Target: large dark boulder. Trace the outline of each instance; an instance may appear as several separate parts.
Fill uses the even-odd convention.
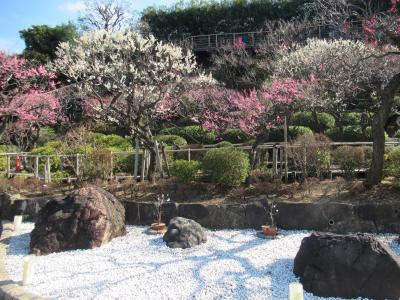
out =
[[[167,232],[164,234],[163,239],[167,244],[171,248],[189,248],[198,245],[207,241],[207,237],[201,225],[196,222],[192,220],[180,217],[176,217],[171,220],[169,224]]]
[[[124,207],[113,195],[98,187],[91,186],[79,189],[73,192],[62,200],[54,200],[49,202],[40,210],[35,227],[31,234],[30,251],[35,254],[40,255],[69,250],[80,249],[90,249],[105,244],[114,238],[125,234],[125,211]]]
[[[324,297],[332,297],[355,298],[361,297],[379,300],[388,299],[398,300],[400,296],[400,258],[386,246],[368,234],[340,235],[329,233],[313,233],[312,235],[303,239],[300,249],[295,258],[294,265],[294,274],[299,277],[306,290],[316,295]]]

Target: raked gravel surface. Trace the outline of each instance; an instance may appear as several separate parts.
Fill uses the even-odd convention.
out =
[[[160,236],[149,235],[145,233],[147,227],[127,226],[127,235],[113,240],[108,244],[96,249],[63,252],[35,258],[35,275],[32,284],[26,287],[28,291],[49,299],[138,299],[142,300],[153,299],[260,299],[268,300],[288,299],[288,284],[299,280],[293,275],[293,261],[302,241],[311,232],[301,231],[281,231],[281,238],[270,240],[259,238],[255,230],[227,230],[213,231],[207,230],[208,243],[189,249],[171,249],[167,247]],[[24,223],[20,231],[11,237],[6,262],[6,268],[11,280],[21,282],[23,257],[29,253],[29,234],[35,225],[31,223]],[[395,240],[396,235],[379,235],[379,239],[386,243],[400,256],[400,248]],[[334,299],[317,297],[306,292],[305,300]]]

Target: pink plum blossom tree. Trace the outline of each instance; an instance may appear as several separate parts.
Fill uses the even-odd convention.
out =
[[[3,140],[19,144],[23,150],[28,150],[32,147],[38,136],[41,127],[54,124],[61,120],[60,110],[61,110],[60,104],[56,98],[50,93],[56,87],[56,74],[48,70],[42,65],[35,65],[23,58],[0,51],[0,135]]]

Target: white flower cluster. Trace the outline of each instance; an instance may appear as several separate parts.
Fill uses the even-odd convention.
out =
[[[325,108],[344,104],[346,100],[359,95],[364,92],[369,92],[378,90],[384,86],[388,81],[400,68],[400,63],[397,57],[389,56],[382,58],[376,58],[385,53],[385,50],[379,49],[360,41],[342,40],[336,40],[332,41],[315,39],[310,39],[305,46],[296,45],[291,49],[282,51],[280,60],[276,63],[276,72],[279,77],[290,77],[301,80],[316,80],[315,91],[318,95],[312,99],[311,106]]]
[[[197,69],[197,65],[193,55],[190,51],[186,52],[181,48],[172,44],[159,41],[152,36],[144,37],[134,31],[130,30],[123,32],[112,32],[104,30],[98,30],[85,33],[71,43],[61,43],[57,51],[57,58],[53,65],[54,69],[64,74],[72,81],[78,83],[87,97],[97,99],[101,105],[94,109],[98,114],[102,110],[104,120],[117,120],[121,124],[132,124],[131,128],[140,123],[145,128],[154,116],[158,103],[167,97],[173,97],[181,91],[186,82],[190,82]],[[196,80],[205,80],[202,76]]]

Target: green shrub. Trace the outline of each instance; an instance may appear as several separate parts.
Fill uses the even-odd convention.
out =
[[[349,113],[344,113],[341,119],[342,125],[345,126],[360,126],[361,122],[361,118],[362,114],[361,113],[351,112]]]
[[[249,141],[252,137],[252,136],[244,132],[239,129],[234,128],[232,129],[228,129],[224,132],[222,133],[221,138],[225,141],[235,144],[242,143]]]
[[[96,146],[98,146],[102,148],[109,149],[112,151],[127,151],[132,150],[132,144],[130,140],[115,134],[106,135],[99,133],[98,132],[95,136],[95,142]]]
[[[249,169],[250,165],[248,155],[242,151],[229,147],[222,148],[212,149],[207,152],[203,160],[203,168],[204,172],[208,175],[210,180],[215,183],[226,186],[235,186],[240,184],[245,180],[249,173]]]
[[[388,154],[386,164],[386,173],[391,176],[396,176],[394,177],[400,178],[400,147],[394,147]]]
[[[307,127],[316,132],[320,130],[320,128],[323,132],[328,129],[336,127],[335,126],[335,120],[333,116],[327,113],[317,113],[317,117],[319,125],[318,127],[311,112],[298,112],[293,115],[293,125]]]
[[[288,131],[288,139],[291,140],[295,140],[297,137],[305,135],[312,135],[313,133],[311,129],[307,127],[299,126],[289,126]],[[270,132],[268,140],[270,142],[283,142],[284,140],[284,129],[280,127],[275,127],[270,130]]]
[[[398,129],[394,135],[395,138],[399,138],[400,140],[400,128],[399,131]]]
[[[45,128],[41,128],[37,142],[38,147],[39,146],[42,146],[46,144],[47,142],[56,140],[57,139],[57,135],[55,130],[53,128],[49,127],[43,127]]]
[[[206,130],[200,126],[194,125],[193,126],[175,127],[167,128],[160,131],[160,135],[175,135],[179,136],[183,138],[190,144],[211,144],[215,143],[216,137],[215,133]]]
[[[233,144],[231,142],[225,141],[221,141],[223,142],[219,142],[216,146],[218,148],[229,147],[233,147]]]
[[[367,162],[365,150],[363,147],[345,146],[339,146],[334,152],[333,159],[334,163],[338,165],[340,169],[344,171],[344,177],[349,180],[354,179],[356,172],[355,174],[356,169],[362,168],[366,166],[366,160]]]
[[[201,163],[198,161],[193,160],[189,161],[185,160],[177,160],[172,163],[171,171],[172,175],[177,177],[181,180],[187,182],[194,180],[196,175],[201,168]]]
[[[111,151],[107,149],[103,148],[97,148],[89,153],[86,157],[83,162],[83,176],[87,179],[92,180],[97,179],[101,179],[105,180],[109,178],[111,174],[113,169],[111,155],[112,157]]]
[[[355,142],[372,141],[373,139],[372,133],[372,129],[370,126],[366,128],[364,134],[363,134],[361,126],[347,126],[343,127],[343,134],[341,133],[339,128],[335,128],[327,130],[326,135],[334,141],[347,142]],[[385,139],[389,138],[388,137],[387,133],[385,133]]]
[[[49,141],[51,142],[47,142],[44,146],[34,148],[31,152],[31,154],[36,155],[57,155],[62,147],[63,146],[61,141]],[[52,156],[50,159],[51,169],[52,171],[56,171],[60,168],[61,162],[60,158],[56,156]],[[40,164],[39,167],[42,171],[44,168],[44,160],[40,160]]]
[[[169,146],[175,146],[173,145],[182,146],[187,145],[187,141],[183,138],[177,135],[158,135],[154,137],[157,141],[162,142]]]

